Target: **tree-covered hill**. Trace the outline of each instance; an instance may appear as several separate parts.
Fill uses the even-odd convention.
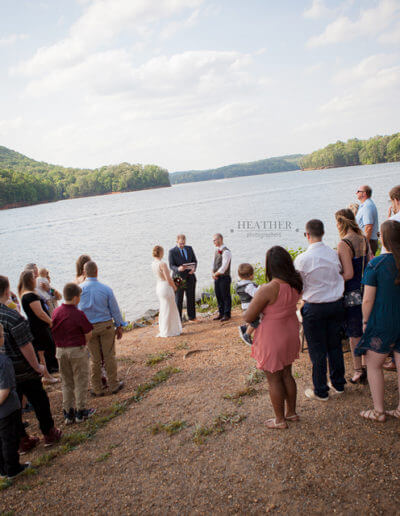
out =
[[[214,169],[202,170],[194,170],[177,172],[170,174],[171,183],[173,184],[193,182],[234,177],[256,175],[295,170],[299,169],[298,161],[303,156],[300,154],[276,157],[252,162],[234,164]]]
[[[116,165],[110,165],[95,169],[82,169],[68,168],[36,161],[0,145],[0,208],[12,205],[23,205],[69,198],[103,194],[115,192],[124,192],[149,188],[170,186],[168,171],[155,165],[147,165],[123,163]]]
[[[305,156],[300,159],[300,167],[303,169],[316,169],[380,163],[400,161],[400,132],[389,136],[376,136],[366,140],[350,139],[346,142],[339,141]]]

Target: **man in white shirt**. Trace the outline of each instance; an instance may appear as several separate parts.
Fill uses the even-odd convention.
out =
[[[314,389],[306,389],[305,394],[308,398],[324,401],[329,399],[329,388],[327,384],[327,360],[328,358],[331,384],[334,393],[339,394],[343,393],[346,381],[344,377],[344,364],[341,340],[341,329],[344,317],[343,297],[344,281],[341,272],[341,265],[337,253],[322,242],[324,231],[323,223],[319,220],[314,219],[307,222],[305,235],[309,243],[307,251],[298,256],[295,260],[294,265],[301,275],[303,280],[303,292],[302,297],[305,303],[301,311],[303,319],[303,326],[308,345],[309,354],[312,364],[312,376]]]
[[[228,321],[231,317],[231,304],[232,304],[230,291],[231,279],[230,271],[232,255],[230,250],[224,245],[222,235],[218,233],[213,236],[213,241],[216,248],[213,265],[212,274],[214,281],[215,292],[218,304],[219,314],[214,320],[221,320],[221,322]]]

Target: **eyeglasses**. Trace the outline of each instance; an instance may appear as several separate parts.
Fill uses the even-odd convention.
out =
[[[304,237],[307,237],[307,232],[304,232]]]
[[[357,190],[356,194],[357,193],[365,193],[365,191]]]

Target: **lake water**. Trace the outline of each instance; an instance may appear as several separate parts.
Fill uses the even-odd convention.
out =
[[[235,278],[237,267],[241,262],[263,262],[266,250],[273,245],[279,244],[293,248],[305,246],[304,225],[311,218],[320,218],[326,226],[326,242],[333,247],[339,242],[333,213],[356,200],[355,192],[360,185],[366,183],[373,187],[373,199],[377,206],[381,222],[386,219],[388,206],[388,190],[400,182],[400,163],[392,163],[304,172],[298,171],[178,185],[167,188],[71,200],[22,208],[0,211],[0,239],[1,245],[0,274],[7,275],[15,291],[19,275],[26,263],[33,262],[50,270],[53,285],[61,291],[65,283],[74,279],[76,258],[81,254],[89,254],[99,265],[99,279],[113,288],[122,310],[130,320],[141,315],[149,308],[158,307],[154,280],[151,273],[152,249],[155,244],[162,245],[166,252],[175,245],[176,235],[181,232],[187,234],[187,244],[193,246],[198,259],[198,291],[212,283],[210,274],[214,251],[212,237],[215,232],[221,232],[233,254],[233,271]]]

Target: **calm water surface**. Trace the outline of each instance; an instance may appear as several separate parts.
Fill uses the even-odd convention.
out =
[[[167,188],[71,200],[4,211],[0,211],[0,238],[1,246],[0,273],[8,276],[14,290],[21,271],[26,263],[33,262],[49,268],[54,286],[62,291],[63,284],[75,278],[75,260],[80,254],[87,253],[98,263],[100,280],[110,285],[114,289],[122,311],[131,319],[140,315],[149,308],[158,306],[154,281],[151,273],[152,247],[159,243],[166,251],[175,245],[176,234],[182,232],[187,235],[187,243],[193,246],[198,259],[198,291],[211,283],[210,272],[213,255],[212,235],[220,231],[233,254],[233,271],[235,277],[238,263],[264,261],[265,251],[272,245],[280,244],[294,248],[306,245],[303,235],[305,222],[311,218],[320,218],[326,226],[326,240],[329,245],[336,245],[338,237],[334,219],[334,212],[356,200],[355,192],[360,184],[367,183],[373,188],[373,199],[377,206],[381,223],[387,217],[388,192],[392,186],[400,183],[400,163],[393,163],[304,172],[290,172],[178,185]],[[256,220],[260,229],[256,230]]]

